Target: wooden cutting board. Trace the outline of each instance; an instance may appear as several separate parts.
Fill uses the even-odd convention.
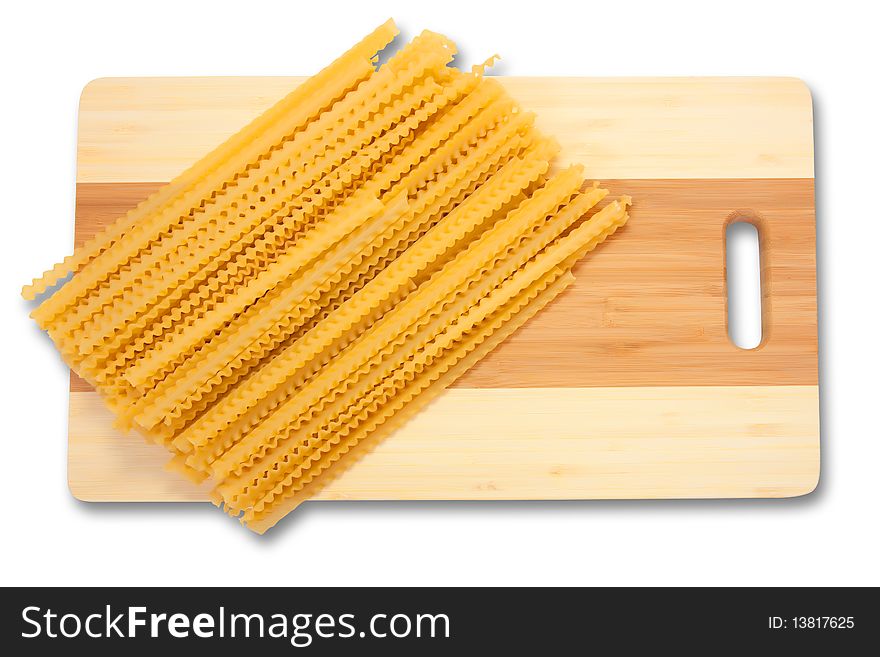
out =
[[[319,494],[321,499],[516,499],[788,497],[812,492],[819,477],[819,425],[812,106],[808,89],[799,80],[779,78],[501,78],[514,97],[538,114],[539,126],[562,142],[561,162],[583,162],[589,177],[599,179],[616,194],[630,194],[635,200],[629,224],[575,269],[575,285],[416,418]],[[76,234],[77,244],[150,193],[289,91],[301,78],[109,78],[92,81],[82,93],[79,116]],[[96,501],[174,501],[207,499],[205,491],[162,469],[166,452],[134,435],[119,435],[96,392],[72,375],[69,434],[69,484],[77,499]],[[755,350],[740,350],[729,341],[726,325],[725,226],[737,218],[757,224],[761,242],[764,340]]]

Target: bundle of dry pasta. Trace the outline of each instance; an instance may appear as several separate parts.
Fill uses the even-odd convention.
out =
[[[570,285],[572,264],[626,222],[628,198],[605,202],[606,190],[585,184],[579,166],[550,175],[557,144],[534,129],[532,115],[521,110],[496,81],[483,77],[483,65],[465,73],[449,66],[455,45],[441,35],[425,31],[376,70],[374,57],[398,32],[390,21],[24,290],[33,299],[72,273],[69,279],[35,309],[32,316],[50,335],[68,364],[103,395],[124,428],[134,428],[172,451],[171,465],[196,481],[213,480],[215,501],[256,531],[264,532],[370,445],[374,445]]]

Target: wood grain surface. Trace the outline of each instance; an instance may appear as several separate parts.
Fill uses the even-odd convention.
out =
[[[813,178],[812,106],[810,92],[802,81],[792,78],[600,78],[497,77],[524,107],[537,113],[537,126],[558,138],[562,149],[559,160],[583,162],[589,175],[596,178],[668,179],[739,178]],[[83,90],[79,111],[78,182],[133,182],[169,180],[285,95],[304,78],[183,77],[179,78],[99,78]]]
[[[786,385],[817,384],[817,359],[813,180],[603,180],[614,194],[629,194],[635,199],[630,221],[617,235],[575,267],[575,284],[533,320],[456,383],[457,387],[568,387],[650,385]],[[759,349],[745,351],[732,344],[727,334],[724,246],[725,225],[734,217],[756,221],[764,251],[764,281],[767,334]],[[76,242],[84,241],[105,223],[134,205],[159,185],[81,183],[77,189]],[[86,383],[74,378],[73,390],[89,389]]]
[[[812,121],[810,94],[800,81],[774,78],[642,79],[502,78],[505,85],[563,145],[562,162],[581,162],[615,194],[631,194],[635,200],[629,224],[575,269],[576,285],[472,370],[437,401],[326,489],[321,499],[522,499],[670,497],[778,497],[804,494],[815,488],[819,471],[819,446]],[[78,243],[129,208],[289,90],[294,78],[99,79],[85,88],[80,109],[76,230]],[[69,479],[73,493],[82,500],[203,500],[206,492],[161,469],[166,453],[135,435],[119,436],[96,393],[71,376]],[[761,242],[764,340],[755,350],[737,349],[727,337],[724,244],[725,226],[735,219],[757,224]]]
[[[810,492],[819,480],[817,386],[783,386],[687,387],[657,387],[506,389],[451,389],[318,494],[317,499],[381,500],[386,499],[523,499],[792,497]],[[112,426],[113,417],[95,392],[73,392],[70,401],[71,434],[68,475],[71,490],[77,498],[90,501],[205,501],[209,492],[162,468],[168,452],[136,435],[121,436]]]

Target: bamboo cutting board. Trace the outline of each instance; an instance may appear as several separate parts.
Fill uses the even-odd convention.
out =
[[[819,441],[812,109],[809,91],[799,80],[779,78],[500,78],[522,105],[537,112],[539,126],[562,143],[561,162],[583,162],[588,176],[635,200],[628,225],[575,268],[577,282],[547,309],[456,383],[447,393],[320,493],[321,499],[515,499],[785,497],[812,492],[819,477]],[[83,91],[79,115],[76,238],[78,244],[156,189],[289,91],[300,78],[111,78],[92,81]],[[136,435],[119,435],[96,393],[72,374],[69,433],[69,484],[76,498],[92,501],[175,501],[207,499],[206,492],[162,468],[167,453]],[[758,349],[742,351],[730,342],[726,329],[725,226],[734,219],[756,223],[760,234],[764,337]]]

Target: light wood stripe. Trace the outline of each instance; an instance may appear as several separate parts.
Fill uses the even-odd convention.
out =
[[[737,387],[667,387],[527,389],[451,389],[320,493],[319,499],[535,499],[787,497],[811,492],[818,480],[818,388],[814,386],[745,386]],[[162,471],[167,452],[135,435],[121,436],[112,427],[112,417],[95,392],[76,392],[70,398],[70,488],[77,498],[90,501],[197,501],[208,497],[177,474]]]
[[[538,125],[562,143],[561,161],[584,162],[588,175],[598,178],[813,178],[812,108],[809,90],[800,80],[789,78],[500,78],[521,105],[538,113]],[[283,96],[304,78],[100,78],[83,89],[79,114],[78,182],[134,182],[170,179]]]

